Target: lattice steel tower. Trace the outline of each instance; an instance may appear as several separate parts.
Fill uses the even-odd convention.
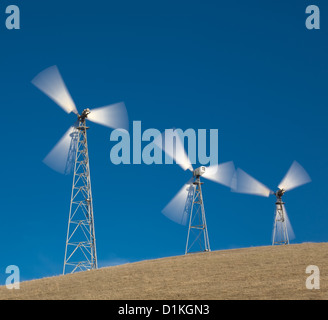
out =
[[[192,200],[188,232],[186,246],[185,250],[185,254],[202,251],[210,251],[210,247],[208,234],[205,213],[204,205],[201,186],[203,184],[200,180],[200,175],[197,175],[203,173],[198,171],[203,170],[205,171],[205,167],[201,167],[194,171],[195,176],[195,180],[193,183],[193,188],[190,188],[189,197],[192,193]]]
[[[70,153],[75,153],[75,159],[72,190],[70,207],[68,225],[65,254],[64,262],[63,273],[88,270],[97,268],[96,240],[95,235],[93,207],[90,174],[89,160],[87,140],[87,135],[86,116],[90,113],[89,109],[85,109],[79,119],[78,125],[72,134],[72,141]]]

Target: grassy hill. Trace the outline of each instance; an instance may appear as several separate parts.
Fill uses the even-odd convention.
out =
[[[321,299],[328,300],[328,243],[304,243],[286,246],[269,246],[217,251],[145,261],[110,267],[67,275],[22,282],[19,290],[10,290],[3,286],[0,287],[0,299],[123,299],[127,300],[136,299],[187,299],[208,300],[227,299]],[[305,282],[309,275],[305,272],[307,265],[315,265],[319,267],[320,273],[320,289],[314,290],[306,289]]]

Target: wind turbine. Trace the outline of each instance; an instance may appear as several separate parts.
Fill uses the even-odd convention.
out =
[[[72,112],[76,114],[78,120],[68,130],[43,161],[54,170],[64,174],[68,174],[74,169],[72,189],[67,233],[63,273],[94,269],[98,267],[97,263],[96,242],[94,223],[93,201],[92,197],[88,148],[87,139],[87,120],[103,125],[110,128],[117,128],[128,129],[128,118],[126,109],[124,103],[119,103],[99,108],[93,109],[85,108],[80,115],[74,103],[58,70],[57,66],[53,66],[44,70],[33,79],[32,83],[56,103],[68,114]]]
[[[289,240],[294,237],[294,234],[285,207],[285,202],[283,202],[282,197],[286,192],[296,188],[312,181],[308,174],[298,162],[294,161],[283,179],[278,186],[278,190],[274,192],[269,188],[239,168],[237,169],[233,180],[232,191],[236,192],[268,197],[271,195],[276,195],[274,222],[272,237],[272,245],[279,244],[289,244]]]
[[[213,165],[208,167],[204,166],[194,169],[186,153],[182,142],[178,134],[171,133],[165,135],[165,144],[163,138],[164,134],[158,136],[153,142],[158,146],[184,170],[191,170],[192,176],[189,180],[166,206],[162,211],[165,216],[175,222],[182,225],[189,224],[185,250],[185,254],[203,251],[210,251],[210,246],[206,220],[203,196],[202,191],[202,187],[201,177],[205,178],[226,186],[231,188],[231,183],[234,173],[234,165],[232,161],[220,164]]]

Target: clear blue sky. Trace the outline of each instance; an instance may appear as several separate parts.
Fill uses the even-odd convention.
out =
[[[72,178],[55,173],[41,162],[44,157],[75,120],[74,114],[68,115],[31,84],[32,77],[47,67],[57,64],[79,110],[125,101],[131,121],[141,120],[144,128],[219,129],[219,162],[231,161],[274,190],[293,161],[297,160],[311,176],[312,182],[285,195],[286,206],[296,237],[292,243],[328,241],[327,183],[328,177],[328,153],[327,149],[328,127],[328,4],[324,1],[124,1],[105,1],[79,2],[58,0],[54,1],[15,1],[0,2],[0,58],[1,151],[0,164],[2,169],[0,191],[1,208],[0,255],[0,284],[4,284],[6,266],[13,264],[19,266],[22,280],[61,274],[63,264]],[[113,165],[110,161],[110,150],[114,143],[109,140],[111,130],[94,124],[88,133],[98,259],[101,266],[183,254],[187,233],[187,228],[174,223],[160,213],[163,208],[190,176],[177,165]],[[203,191],[211,250],[270,245],[275,199],[233,193],[227,188],[206,180]],[[19,5],[21,12],[21,30],[8,31],[5,27],[5,7],[10,4]],[[321,11],[321,30],[305,29],[305,7],[310,4],[317,4]]]

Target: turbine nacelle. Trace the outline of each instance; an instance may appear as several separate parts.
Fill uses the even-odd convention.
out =
[[[193,171],[193,176],[197,178],[198,178],[203,175],[206,171],[206,167],[204,166],[202,166],[198,168]]]
[[[282,189],[280,189],[274,193],[276,195],[277,199],[281,199],[284,194],[285,194],[286,190]]]
[[[87,109],[84,109],[81,115],[78,115],[78,119],[81,121],[84,121],[88,116],[91,112],[89,108],[85,108]]]

